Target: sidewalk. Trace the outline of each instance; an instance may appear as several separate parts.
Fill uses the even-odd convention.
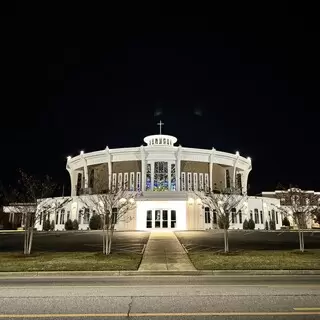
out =
[[[163,232],[153,232],[151,233],[138,271],[196,271],[187,254],[178,240],[174,233],[169,231],[165,231]]]

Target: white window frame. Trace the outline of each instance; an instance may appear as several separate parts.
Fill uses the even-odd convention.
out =
[[[134,177],[135,179],[135,174],[134,172],[130,172],[130,180],[129,185],[130,191],[134,191],[135,182],[134,179],[135,181]]]
[[[203,191],[204,190],[204,186],[203,173],[199,173],[199,187],[200,191]]]
[[[122,177],[123,177],[122,173],[118,173],[118,183],[117,187],[121,187],[122,189],[123,183]]]
[[[124,185],[125,189],[129,189],[128,182],[129,184],[129,174],[130,173],[126,172],[124,174]]]
[[[193,173],[189,172],[187,174],[187,189],[188,191],[192,191],[192,174]]]
[[[136,189],[137,191],[141,191],[141,172],[137,172],[136,175]]]
[[[114,189],[117,185],[117,175],[118,174],[114,173],[112,175],[112,186]]]
[[[209,174],[207,173],[205,173],[205,177],[204,175],[205,179],[204,183],[205,187],[205,191],[208,191],[209,189]]]
[[[186,190],[186,176],[185,172],[181,172],[181,190],[184,191]]]
[[[193,183],[194,191],[198,191],[198,173],[195,173],[194,171],[193,176]]]

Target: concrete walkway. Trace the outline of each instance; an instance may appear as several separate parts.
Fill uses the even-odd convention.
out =
[[[140,266],[138,271],[194,271],[196,270],[182,246],[173,232],[169,231],[164,231],[162,232],[151,232]]]

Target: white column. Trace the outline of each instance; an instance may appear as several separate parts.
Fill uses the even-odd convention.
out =
[[[181,191],[181,159],[181,146],[179,146],[178,149],[178,151],[176,155],[176,189],[177,191]]]
[[[172,162],[167,162],[168,166],[168,190],[171,191],[171,166]]]
[[[243,172],[242,177],[242,193],[245,194],[247,193],[247,189],[248,177],[251,170],[252,169],[248,170],[247,170]]]
[[[213,189],[213,165],[215,152],[215,148],[212,148],[212,151],[210,156],[209,173],[209,183],[210,191],[214,190]]]
[[[70,168],[67,168],[68,173],[69,171],[70,179],[70,195],[72,196],[76,196],[76,189],[77,181],[76,172],[71,170]]]
[[[110,150],[107,145],[105,150],[106,152],[106,159],[108,166],[108,189],[111,190],[112,186],[112,168],[111,157]]]
[[[141,165],[141,190],[143,193],[146,189],[146,160],[144,146],[142,146],[140,147]]]
[[[88,187],[88,171],[87,162],[83,154],[83,152],[81,152],[81,156],[83,164],[84,180],[84,184],[83,188],[86,190]]]
[[[236,158],[234,162],[233,171],[233,178],[232,185],[234,189],[236,186],[236,168],[240,154],[239,156],[239,152],[236,153]]]

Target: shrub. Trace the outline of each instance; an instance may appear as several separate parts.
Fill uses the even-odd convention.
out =
[[[243,230],[248,230],[249,228],[248,221],[246,218],[243,223]]]
[[[266,221],[265,226],[265,230],[269,230],[269,226],[268,221]]]
[[[76,219],[72,222],[73,228],[73,230],[78,230],[79,228],[79,224],[77,220]]]
[[[54,231],[55,227],[55,223],[53,219],[50,224],[50,231]]]
[[[255,221],[254,223],[253,219],[249,219],[248,224],[248,229],[253,230],[255,229]]]
[[[90,218],[89,227],[91,230],[96,230],[101,229],[102,225],[101,217],[98,215],[96,214],[94,215]]]
[[[285,218],[282,220],[282,225],[285,226],[290,227],[290,222],[287,217],[283,217]]]
[[[71,219],[68,219],[65,224],[65,230],[73,230],[73,223]]]
[[[271,220],[269,224],[270,226],[270,230],[276,230],[276,224],[274,220]]]
[[[43,223],[43,231],[49,231],[50,229],[50,221],[48,220],[44,220]]]

